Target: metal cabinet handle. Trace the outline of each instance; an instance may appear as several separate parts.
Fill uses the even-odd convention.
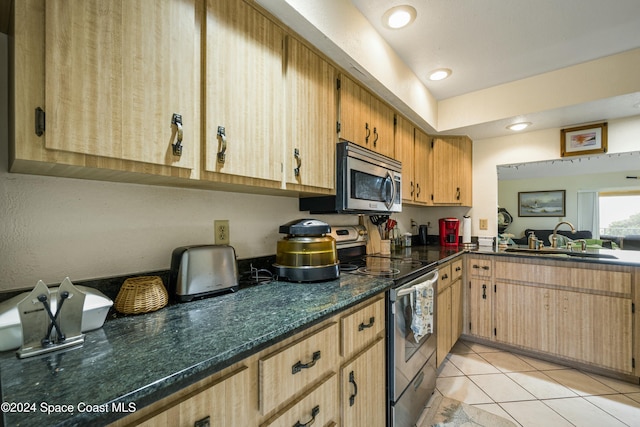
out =
[[[471,267],[475,269],[479,269],[480,267],[481,266],[475,264]]]
[[[307,369],[313,367],[321,357],[321,351],[317,351],[313,353],[311,361],[305,364],[304,364],[300,361],[299,361],[295,364],[292,367],[292,374],[295,374],[299,372],[303,369]]]
[[[349,398],[349,405],[352,406],[355,404],[355,396],[356,398],[358,392],[357,383],[355,382],[354,371],[349,372],[349,383],[353,384],[354,388],[354,394],[350,395]]]
[[[482,286],[483,291],[482,295],[482,299],[487,299],[486,290],[487,286],[488,285],[484,284]]]
[[[217,131],[217,135],[219,138],[221,142],[221,147],[220,151],[217,152],[217,159],[218,163],[225,163],[225,155],[227,147],[225,128],[222,126],[218,126]]]
[[[460,200],[461,195],[460,188],[461,187],[457,187],[456,190],[456,200]]]
[[[410,196],[412,196],[413,198],[414,192],[414,185],[413,181],[410,181],[410,188],[411,188],[410,192]]]
[[[182,116],[178,114],[174,113],[172,117],[171,125],[176,126],[176,142],[172,144],[173,151],[173,155],[177,156],[181,156],[182,154],[183,129],[182,126]]]
[[[210,427],[211,425],[210,420],[210,416],[206,416],[205,418],[198,420],[194,422],[194,427]]]
[[[420,183],[416,183],[417,193],[416,192],[416,197],[419,197],[420,195],[421,190],[419,184]]]
[[[484,270],[489,270],[490,268],[490,267],[485,265],[485,266],[480,267]]]
[[[302,423],[299,421],[296,422],[293,427],[302,427],[311,426],[315,421],[317,415],[318,415],[320,411],[319,404],[312,409],[311,414],[311,420],[306,423]]]
[[[378,146],[377,145],[377,142],[379,138],[379,134],[377,133],[377,129],[375,126],[373,131],[375,138],[373,142],[374,147]]]
[[[442,280],[444,280],[448,279],[448,275],[447,274],[443,274],[441,277]]]
[[[358,328],[358,331],[362,331],[365,329],[373,327],[375,321],[375,317],[370,317],[369,322],[368,324],[364,324],[364,322],[361,323]]]
[[[369,124],[367,123],[365,123],[366,136],[365,137],[365,143],[367,143],[368,145],[370,135],[371,133],[371,129],[370,131]]]
[[[296,159],[297,163],[297,167],[294,168],[294,174],[296,177],[300,175],[300,170],[302,162],[300,155],[299,149],[295,147],[294,152],[294,158]]]
[[[462,268],[459,266],[457,266],[455,270],[457,273],[457,271],[461,271]]]

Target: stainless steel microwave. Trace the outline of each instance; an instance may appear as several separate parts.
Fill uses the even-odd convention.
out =
[[[336,195],[305,198],[300,198],[299,206],[301,211],[309,211],[313,213],[364,213],[364,214],[401,212],[402,208],[401,179],[401,162],[377,153],[347,141],[340,141],[336,147]]]

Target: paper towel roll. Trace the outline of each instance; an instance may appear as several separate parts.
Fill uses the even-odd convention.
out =
[[[463,217],[462,226],[462,243],[471,243],[471,219],[468,215]]]

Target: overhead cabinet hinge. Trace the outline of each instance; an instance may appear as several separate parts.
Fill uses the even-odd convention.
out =
[[[340,133],[341,127],[339,120],[337,123],[336,121],[336,132],[339,133]]]
[[[494,336],[497,336],[497,328],[494,328]]]
[[[635,368],[635,358],[632,358],[632,368]]]
[[[635,313],[635,303],[632,302],[631,306],[632,310],[632,314]]]
[[[38,106],[35,110],[35,131],[36,135],[40,137],[44,134],[45,128],[45,112],[39,107]]]
[[[338,79],[336,79],[336,89],[339,90],[340,90],[341,86],[341,81],[338,77]]]

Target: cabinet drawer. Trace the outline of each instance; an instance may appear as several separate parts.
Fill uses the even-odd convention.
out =
[[[337,374],[334,373],[327,377],[323,382],[313,389],[307,394],[279,412],[261,425],[261,427],[273,426],[314,425],[323,426],[332,425],[338,417],[338,385]]]
[[[492,273],[491,266],[491,259],[485,259],[471,258],[469,261],[470,274],[473,276],[489,277]]]
[[[381,299],[341,319],[342,343],[341,355],[347,359],[364,348],[375,340],[379,333],[385,329],[385,310],[384,300]]]
[[[437,292],[439,293],[445,290],[452,282],[452,267],[451,263],[446,263],[438,267],[438,279]]]
[[[462,259],[454,261],[451,264],[451,281],[453,282],[460,278],[461,278],[463,269],[463,263]]]
[[[259,360],[259,392],[260,406],[263,416],[335,368],[338,363],[338,324],[334,322],[307,337],[293,343],[274,353]]]

